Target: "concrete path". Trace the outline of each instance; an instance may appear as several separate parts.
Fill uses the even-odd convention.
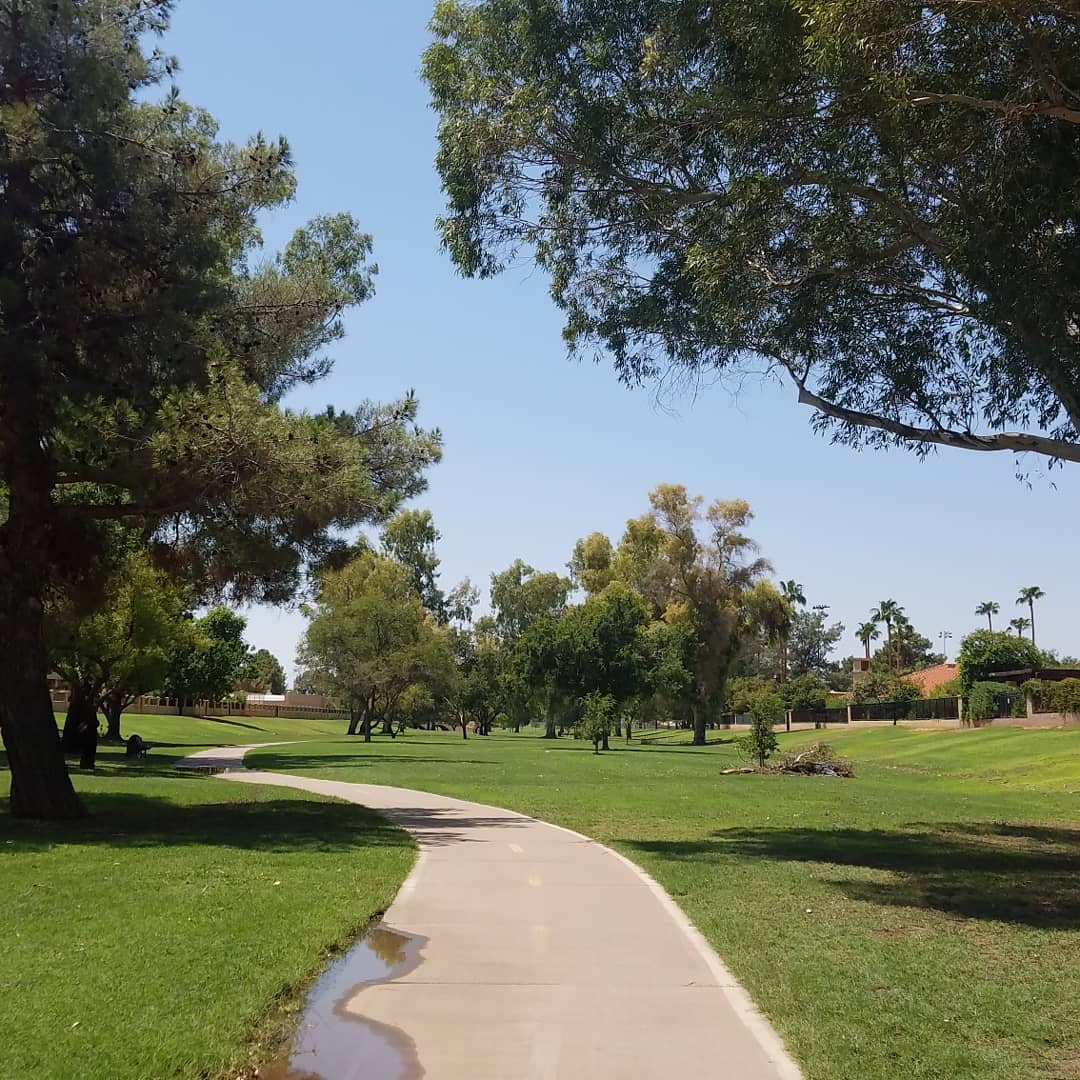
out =
[[[224,780],[292,787],[373,807],[415,835],[421,857],[384,919],[393,929],[425,938],[421,964],[398,980],[365,988],[346,1006],[352,1013],[400,1030],[413,1041],[425,1080],[797,1080],[802,1076],[778,1038],[699,933],[655,881],[617,853],[578,834],[506,810],[406,789],[241,770],[246,747],[204,752],[177,764],[184,767],[236,768]]]

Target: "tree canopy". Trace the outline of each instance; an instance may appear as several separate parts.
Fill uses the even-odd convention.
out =
[[[169,666],[164,677],[163,687],[167,695],[176,698],[181,709],[190,702],[205,700],[213,702],[222,700],[234,689],[241,675],[247,654],[247,647],[243,638],[247,619],[220,605],[192,624],[190,634],[173,643]]]
[[[391,726],[410,688],[420,688],[435,700],[449,696],[458,677],[449,630],[436,624],[416,592],[410,567],[365,551],[341,569],[324,574],[316,602],[307,609],[310,619],[298,658],[313,686],[350,712],[349,734],[360,732],[369,741],[376,722]]]
[[[571,347],[586,354],[603,347],[626,382],[768,371],[791,383],[819,427],[844,444],[1038,453],[1052,460],[1080,461],[1080,354],[1077,349],[1080,235],[1074,226],[1080,145],[1080,24],[1071,8],[1022,0],[884,4],[868,0],[759,0],[731,5],[692,0],[535,0],[440,0],[423,69],[439,119],[438,167],[447,196],[443,243],[463,274],[492,276],[525,250],[549,273]]]
[[[991,680],[995,673],[1013,670],[1033,669],[1041,667],[1044,662],[1044,655],[1031,641],[1018,635],[1014,636],[1008,633],[979,630],[968,635],[961,640],[957,656],[957,670],[962,692],[967,693],[975,683]]]

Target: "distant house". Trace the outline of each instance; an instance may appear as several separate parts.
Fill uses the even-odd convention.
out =
[[[939,688],[950,682],[957,677],[957,665],[953,663],[945,663],[910,673],[904,677],[916,685],[924,697],[934,697]]]

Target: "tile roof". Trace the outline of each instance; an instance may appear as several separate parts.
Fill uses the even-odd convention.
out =
[[[934,690],[953,679],[957,676],[957,664],[943,664],[911,673],[904,677],[916,684],[924,695],[932,694]]]

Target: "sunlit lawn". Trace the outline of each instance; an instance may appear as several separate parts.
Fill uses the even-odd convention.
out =
[[[360,781],[411,786],[514,808],[584,832],[619,848],[660,880],[696,922],[780,1030],[812,1080],[895,1080],[900,1077],[1015,1080],[1080,1076],[1080,731],[989,730],[921,733],[888,726],[879,730],[831,731],[826,736],[859,763],[856,779],[719,775],[739,758],[728,741],[705,748],[674,745],[684,737],[663,736],[597,757],[580,742],[547,742],[529,734],[470,739],[443,733],[364,743],[343,738],[255,752],[248,765]],[[785,745],[821,736],[805,733],[786,737]]]
[[[414,859],[409,837],[361,808],[280,789],[257,788],[174,772],[169,765],[185,748],[175,744],[152,752],[145,762],[125,763],[117,750],[104,750],[96,775],[75,775],[93,817],[74,826],[57,827],[14,822],[6,815],[7,777],[0,754],[0,904],[4,928],[0,967],[0,1076],[5,1080],[102,1080],[214,1077],[280,1036],[302,985],[323,966],[329,950],[352,939],[360,928],[388,906]],[[155,741],[192,746],[288,737],[288,721],[255,731],[186,718],[152,717],[124,725]]]

